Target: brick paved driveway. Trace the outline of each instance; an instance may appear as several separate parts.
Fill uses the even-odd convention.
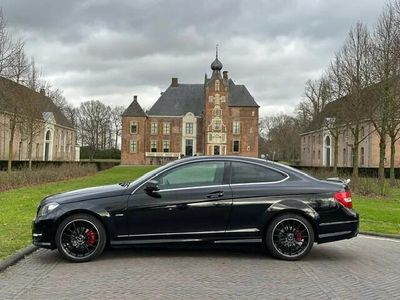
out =
[[[400,241],[360,236],[352,240],[316,246],[307,258],[298,262],[286,262],[273,259],[264,255],[258,247],[251,246],[192,249],[152,249],[146,248],[140,249],[108,250],[96,261],[83,264],[73,264],[62,261],[56,251],[40,250],[0,274],[0,299],[69,299],[73,298],[88,299],[169,299],[194,298],[198,299],[251,298],[249,299],[310,297],[321,299],[365,298],[400,299]]]

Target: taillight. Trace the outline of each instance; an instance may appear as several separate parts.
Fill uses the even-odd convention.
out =
[[[350,191],[340,191],[342,192],[337,192],[334,194],[334,198],[340,203],[344,206],[348,208],[352,208],[352,204],[351,193]]]

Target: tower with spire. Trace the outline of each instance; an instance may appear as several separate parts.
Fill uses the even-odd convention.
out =
[[[227,152],[227,132],[228,128],[227,119],[229,112],[228,104],[229,100],[229,82],[227,72],[224,72],[224,76],[220,75],[223,65],[218,57],[218,43],[216,46],[215,60],[210,65],[212,72],[210,79],[206,82],[205,93],[206,97],[204,113],[204,131],[206,132],[205,151],[206,155],[225,155]]]

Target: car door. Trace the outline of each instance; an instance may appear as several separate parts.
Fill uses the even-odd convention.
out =
[[[259,223],[268,207],[275,202],[281,199],[282,189],[282,184],[289,176],[277,170],[259,164],[242,161],[233,161],[230,166],[231,170],[231,176],[230,185],[232,190],[233,200],[231,218],[227,230],[228,233],[236,235],[253,235],[259,233]]]
[[[146,184],[137,190],[130,198],[128,202],[128,220],[129,236],[138,239],[182,235],[199,234],[203,236],[225,233],[232,202],[232,194],[228,183],[228,179],[224,161],[211,160],[186,163],[165,171],[151,179],[157,181],[159,190],[152,193],[145,192]]]

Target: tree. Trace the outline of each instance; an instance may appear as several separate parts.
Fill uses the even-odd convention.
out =
[[[343,47],[339,53],[340,59],[340,72],[341,80],[347,100],[341,106],[340,113],[343,117],[346,126],[352,134],[353,148],[353,177],[357,180],[359,173],[359,148],[360,144],[366,137],[361,135],[361,127],[366,118],[365,111],[365,89],[370,86],[372,82],[371,71],[371,39],[367,28],[362,23],[357,23],[350,31]]]
[[[109,133],[111,129],[110,122],[110,113],[111,109],[98,100],[92,100],[81,103],[79,108],[78,121],[79,125],[78,128],[82,146],[88,146],[90,159],[93,159],[95,151],[99,149],[104,149],[111,143],[108,143],[109,139]]]
[[[13,155],[14,151],[13,147],[16,134],[20,128],[20,127],[23,122],[22,112],[23,104],[20,99],[24,99],[21,96],[20,91],[12,88],[12,83],[8,81],[0,81],[0,95],[7,109],[4,113],[6,117],[5,119],[8,120],[7,124],[4,124],[9,133],[8,156],[8,163],[7,168],[8,172],[12,172],[12,167]]]
[[[6,21],[1,9],[0,10],[0,76],[8,78],[8,74],[9,70],[12,65],[13,58],[16,50],[16,48],[12,38],[7,29],[6,25]]]
[[[14,54],[10,59],[11,61],[7,75],[8,78],[20,84],[24,84],[26,82],[30,69],[31,66],[28,60],[24,50],[24,44],[20,39],[15,45],[15,49]]]
[[[379,163],[378,180],[381,193],[383,193],[385,176],[384,171],[385,166],[386,144],[386,139],[388,132],[389,110],[397,100],[392,88],[393,82],[393,78],[397,75],[399,59],[399,29],[395,23],[395,11],[393,5],[388,5],[381,15],[375,28],[372,43],[372,70],[375,81],[380,83],[377,83],[370,92],[375,94],[372,98],[378,101],[371,101],[370,110],[370,119],[374,126],[376,132],[379,136]],[[393,149],[394,152],[394,144]]]
[[[325,107],[332,99],[330,95],[330,87],[327,80],[326,76],[322,76],[319,80],[309,80],[306,82],[304,96],[300,103],[298,107],[298,115],[304,119],[305,123],[309,123],[316,119],[318,115],[322,112]]]
[[[338,100],[345,96],[344,93],[344,87],[343,78],[341,75],[341,59],[339,54],[335,54],[334,58],[329,65],[327,78],[326,80],[329,87],[331,101]],[[338,120],[338,110],[334,117],[326,119],[325,125],[328,130],[333,138],[334,156],[334,161],[333,163],[334,171],[337,175],[337,171],[339,148],[339,137],[342,131],[342,127]]]
[[[300,153],[300,141],[298,121],[296,118],[283,114],[276,116],[263,118],[260,123],[260,133],[262,138],[266,140],[266,148],[269,159],[276,160],[288,161],[292,162],[298,160]]]
[[[21,114],[22,122],[20,127],[21,129],[21,136],[25,137],[27,141],[28,145],[28,153],[29,169],[32,170],[32,162],[33,144],[36,139],[43,130],[44,126],[42,118],[42,107],[41,102],[37,94],[36,94],[29,91],[24,94],[24,104],[22,108]]]
[[[113,126],[114,136],[115,137],[114,144],[114,148],[117,149],[118,147],[118,139],[121,135],[122,123],[122,117],[121,117],[125,109],[125,107],[123,106],[116,106],[112,108],[111,113],[111,121]]]

